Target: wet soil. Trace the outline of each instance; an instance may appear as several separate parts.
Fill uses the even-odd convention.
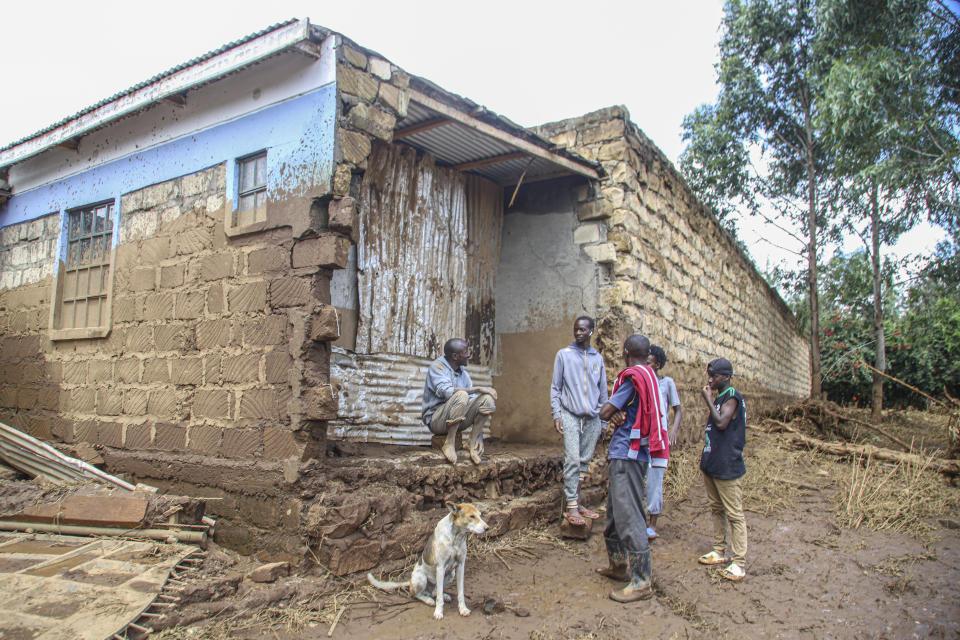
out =
[[[607,594],[618,585],[593,572],[607,563],[600,534],[585,542],[551,542],[558,526],[548,524],[545,537],[532,541],[527,531],[508,534],[497,545],[496,554],[472,542],[476,553],[468,560],[466,582],[469,617],[458,616],[455,601],[446,605],[444,620],[434,621],[431,607],[399,595],[379,593],[351,600],[333,632],[333,637],[391,639],[410,638],[509,639],[588,638],[960,638],[960,532],[940,527],[922,541],[906,535],[864,530],[840,530],[831,523],[831,490],[828,486],[798,497],[792,510],[766,517],[747,511],[750,546],[745,580],[734,584],[719,577],[719,569],[697,565],[696,557],[711,547],[711,526],[704,489],[693,485],[686,499],[664,511],[659,523],[659,537],[652,543],[655,591],[653,600],[625,605],[612,602]],[[327,638],[329,623],[314,623],[294,631],[279,626],[249,627],[238,638]],[[482,603],[490,597],[504,602],[504,611],[485,616]]]

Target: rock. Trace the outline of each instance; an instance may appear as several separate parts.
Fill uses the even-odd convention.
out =
[[[585,519],[585,524],[581,526],[572,526],[567,519],[563,518],[560,525],[560,533],[562,537],[584,540],[589,539],[594,521],[590,519]]]
[[[504,602],[496,597],[489,596],[484,598],[482,608],[484,614],[489,615],[502,613],[506,608]]]
[[[275,562],[262,565],[256,568],[247,574],[247,578],[254,582],[261,583],[271,583],[275,581],[280,577],[289,575],[289,564],[286,562]]]

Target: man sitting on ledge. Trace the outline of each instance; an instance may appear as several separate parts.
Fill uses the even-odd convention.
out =
[[[469,358],[469,350],[465,340],[456,337],[447,341],[444,346],[444,356],[435,360],[428,369],[423,395],[422,420],[434,435],[447,435],[441,451],[451,464],[456,464],[457,458],[456,445],[457,433],[469,429],[468,448],[470,457],[474,464],[480,464],[483,449],[483,429],[489,424],[490,416],[495,410],[496,390],[488,387],[474,387],[465,366]]]

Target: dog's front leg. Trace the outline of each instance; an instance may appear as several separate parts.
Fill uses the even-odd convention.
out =
[[[470,616],[471,610],[466,606],[464,588],[465,556],[458,561],[456,572],[458,604],[459,612],[461,616]]]
[[[439,561],[436,566],[436,587],[434,619],[439,620],[443,619],[443,614],[444,600],[443,596],[444,578],[444,569],[443,562]]]

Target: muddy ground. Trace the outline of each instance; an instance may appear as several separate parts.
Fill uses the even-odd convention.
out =
[[[960,638],[960,491],[935,473],[904,473],[888,465],[868,467],[871,474],[850,492],[854,469],[864,470],[864,461],[847,461],[786,447],[777,435],[750,430],[745,491],[749,544],[746,580],[735,585],[718,577],[719,569],[698,566],[696,557],[710,548],[711,527],[706,498],[696,470],[695,451],[687,449],[672,458],[667,485],[668,500],[658,528],[660,537],[652,543],[656,596],[648,602],[620,605],[606,597],[615,584],[593,573],[606,563],[600,526],[586,543],[560,539],[556,523],[544,523],[494,539],[473,539],[467,567],[467,600],[474,613],[468,617],[458,616],[455,602],[447,605],[445,619],[434,622],[431,608],[404,596],[373,591],[358,575],[345,581],[313,568],[312,575],[288,578],[277,585],[255,586],[244,583],[220,605],[205,604],[208,614],[198,628],[169,628],[158,637],[171,638],[327,638],[335,620],[332,637],[397,639],[402,638],[522,639],[573,638]],[[858,511],[856,496],[879,487],[888,492],[874,500],[894,511]],[[284,601],[237,608],[236,602],[259,603],[279,589],[290,596]],[[236,566],[223,568],[224,575],[245,571],[245,560],[235,558]],[[484,604],[502,603],[505,609],[484,614]],[[861,515],[857,528],[849,525]]]

